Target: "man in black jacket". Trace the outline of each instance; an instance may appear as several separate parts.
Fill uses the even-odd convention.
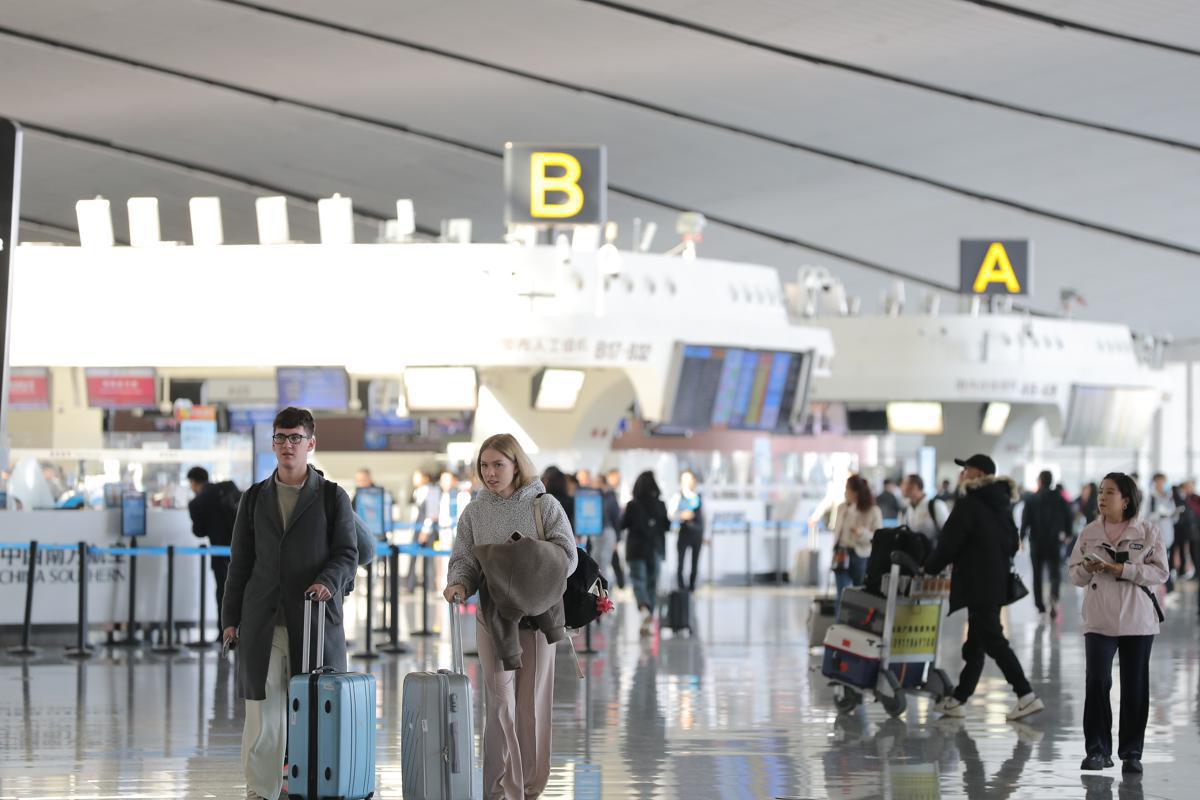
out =
[[[1011,511],[1017,490],[1011,479],[995,476],[995,462],[987,455],[977,454],[968,459],[954,462],[963,468],[960,478],[962,492],[943,528],[935,549],[925,564],[925,572],[938,574],[948,565],[953,565],[949,613],[968,608],[968,633],[962,648],[963,666],[958,685],[951,695],[938,702],[932,710],[948,717],[965,717],[965,703],[974,692],[983,668],[985,655],[995,660],[1019,699],[1006,717],[1010,720],[1017,720],[1044,709],[1044,704],[1034,693],[1016,656],[1005,637],[1000,619],[1000,608],[1008,602],[1008,585],[1011,559],[1019,547],[1018,533]]]
[[[188,508],[194,535],[199,538],[207,537],[211,545],[227,547],[231,545],[234,524],[241,493],[232,481],[224,481],[216,484],[210,483],[209,474],[205,468],[197,466],[188,470],[187,479],[195,496],[189,503]],[[218,617],[219,621],[230,560],[228,556],[210,556],[210,566],[215,579]]]
[[[1021,539],[1028,538],[1033,568],[1033,597],[1039,613],[1046,613],[1046,607],[1043,601],[1042,582],[1044,570],[1048,570],[1050,577],[1050,618],[1056,618],[1061,575],[1061,561],[1062,545],[1071,535],[1073,516],[1070,506],[1060,493],[1054,490],[1052,474],[1048,471],[1042,471],[1038,477],[1038,491],[1026,499],[1022,516]]]

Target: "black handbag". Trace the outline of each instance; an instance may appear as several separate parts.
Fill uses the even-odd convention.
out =
[[[1029,592],[1018,572],[1016,571],[1015,566],[1010,564],[1010,570],[1007,580],[1005,605],[1009,605],[1018,601],[1027,596]]]

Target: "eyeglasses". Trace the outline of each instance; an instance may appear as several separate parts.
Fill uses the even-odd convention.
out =
[[[276,445],[281,445],[287,442],[296,445],[312,437],[296,433],[290,434],[285,434],[277,433],[272,436],[272,440]]]

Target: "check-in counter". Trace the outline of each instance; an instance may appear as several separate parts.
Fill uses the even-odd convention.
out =
[[[29,570],[28,551],[5,545],[36,541],[40,544],[87,544],[101,548],[128,546],[131,540],[119,537],[121,511],[49,511],[0,512],[0,627],[22,624]],[[43,550],[38,553],[32,619],[34,624],[71,624],[77,621],[79,571],[78,551]],[[88,618],[92,626],[127,621],[130,567],[129,556],[101,554],[90,557],[88,565]],[[165,621],[167,609],[167,557],[159,555],[146,555],[137,557],[136,618],[140,624]],[[190,517],[185,509],[149,509],[147,513],[147,535],[134,541],[134,546],[196,546],[207,542],[192,536]],[[175,555],[174,614],[176,622],[195,622],[199,616],[199,556]],[[210,624],[216,625],[215,586],[209,571],[207,582],[207,617]]]

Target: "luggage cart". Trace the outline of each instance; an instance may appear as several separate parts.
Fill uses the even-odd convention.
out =
[[[871,691],[891,717],[898,718],[906,711],[908,694],[924,694],[938,701],[954,689],[949,677],[939,666],[940,630],[943,603],[949,595],[950,580],[947,575],[930,576],[919,573],[911,577],[901,575],[900,564],[893,563],[889,574],[883,578],[886,601],[879,670],[874,688],[867,690],[833,679],[834,702],[840,712],[850,712],[863,703],[863,691]],[[917,670],[917,677],[912,679],[910,670]]]

